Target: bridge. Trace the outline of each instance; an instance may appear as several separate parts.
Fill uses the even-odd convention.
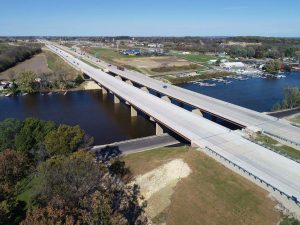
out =
[[[191,106],[194,112],[200,113],[205,112],[216,117],[230,122],[254,132],[260,131],[271,136],[275,137],[290,143],[300,149],[300,128],[290,125],[287,121],[242,107],[223,101],[198,93],[181,88],[173,85],[167,84],[167,88],[163,88],[166,84],[161,81],[156,80],[135,71],[129,70],[119,70],[116,66],[111,65],[92,56],[87,57],[74,52],[78,57],[82,57],[86,60],[108,70],[110,73],[123,79],[128,83],[141,85],[144,91],[152,90],[163,96],[165,100],[170,101],[174,99],[181,103]],[[68,48],[56,45],[59,47],[67,51],[71,51]]]
[[[50,44],[45,45],[52,51],[61,57],[70,64],[79,69],[100,85],[102,89],[103,94],[112,93],[114,96],[114,102],[119,105],[122,101],[131,107],[131,116],[137,116],[137,111],[141,111],[152,119],[156,123],[157,133],[161,134],[164,127],[168,128],[187,140],[191,142],[192,145],[201,147],[210,151],[229,162],[236,167],[242,172],[254,178],[265,185],[266,189],[270,188],[292,202],[300,206],[300,164],[254,143],[244,138],[241,131],[233,131],[171,103],[123,81],[87,64],[65,51]]]

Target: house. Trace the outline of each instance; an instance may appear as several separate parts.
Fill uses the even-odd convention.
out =
[[[221,63],[220,66],[222,68],[229,70],[241,70],[246,68],[244,67],[246,67],[244,63],[240,62],[223,62],[225,63]]]

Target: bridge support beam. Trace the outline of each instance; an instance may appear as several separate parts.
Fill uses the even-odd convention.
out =
[[[160,98],[168,102],[171,102],[171,99],[167,96],[165,95]]]
[[[125,82],[128,84],[133,85],[133,84],[131,80],[126,80]]]
[[[156,122],[156,135],[158,136],[164,134],[163,128],[160,124]]]
[[[120,98],[118,96],[114,95],[114,102],[115,104],[119,104],[120,102]]]
[[[131,117],[137,117],[137,110],[132,106],[130,106],[131,110]]]
[[[199,111],[201,110],[197,108],[192,110],[193,113],[203,117],[203,115],[201,111]]]
[[[141,91],[142,90],[147,93],[149,93],[149,91],[147,87],[141,87]]]
[[[150,121],[154,122],[155,121],[154,118],[150,116],[149,119]]]
[[[115,76],[116,79],[122,80],[123,79],[119,76]]]
[[[103,95],[107,95],[108,92],[106,88],[102,87],[102,93]]]
[[[97,83],[100,89],[102,89],[102,87],[100,83]]]

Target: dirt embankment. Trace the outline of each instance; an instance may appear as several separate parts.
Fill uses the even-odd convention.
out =
[[[142,195],[144,196],[148,203],[146,210],[147,215],[152,219],[154,218],[166,209],[170,205],[171,201],[171,197],[174,191],[173,190],[180,179],[189,176],[191,170],[187,164],[181,159],[175,159],[143,175],[137,176],[134,182],[140,186]]]

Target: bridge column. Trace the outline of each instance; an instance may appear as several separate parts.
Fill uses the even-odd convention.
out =
[[[130,81],[132,80],[126,80],[125,82],[131,85],[132,85],[134,84]]]
[[[149,91],[147,87],[141,87],[141,91],[142,90],[145,92],[149,93]]]
[[[156,135],[158,136],[164,134],[163,128],[160,124],[156,122]]]
[[[165,95],[160,98],[168,102],[171,102],[170,98],[167,96]]]
[[[115,76],[116,79],[122,80],[123,79],[119,76]]]
[[[114,102],[115,104],[119,104],[120,102],[120,98],[118,96],[114,95]]]
[[[103,95],[107,95],[108,92],[106,88],[102,87],[102,93]]]
[[[100,83],[97,83],[100,89],[102,89],[102,87]]]
[[[131,117],[136,117],[137,115],[137,111],[133,106],[129,107],[131,108]]]
[[[203,117],[203,115],[201,111],[199,111],[201,110],[197,108],[192,110],[193,113]]]

